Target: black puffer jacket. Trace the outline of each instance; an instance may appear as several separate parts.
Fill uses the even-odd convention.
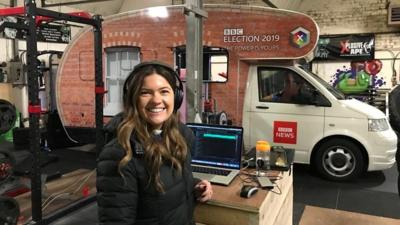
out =
[[[99,220],[99,225],[182,225],[193,224],[193,213],[195,201],[194,192],[194,185],[199,181],[193,179],[192,172],[190,165],[190,153],[189,153],[184,166],[183,176],[176,175],[170,165],[166,164],[162,165],[160,169],[160,176],[164,185],[165,193],[158,193],[153,186],[148,184],[149,176],[145,169],[143,155],[133,147],[133,158],[123,169],[124,178],[121,177],[118,171],[118,164],[125,154],[125,152],[114,137],[104,148],[98,159],[97,172],[97,197]],[[193,133],[185,125],[181,124],[180,131],[187,141],[189,151],[193,138]],[[116,117],[107,128],[111,135],[113,130],[122,118]]]
[[[400,133],[396,132],[398,140],[397,146],[396,157],[396,161],[398,172],[398,194],[400,198]]]

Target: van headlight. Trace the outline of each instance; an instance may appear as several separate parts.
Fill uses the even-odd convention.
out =
[[[376,132],[379,131],[384,131],[389,129],[389,126],[387,121],[384,117],[383,119],[368,119],[368,131]]]

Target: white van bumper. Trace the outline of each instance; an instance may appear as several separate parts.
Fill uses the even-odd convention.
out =
[[[397,149],[397,136],[393,130],[389,129],[390,130],[379,132],[369,132],[369,140],[371,143],[367,150],[369,155],[369,162],[368,171],[382,170],[390,168],[394,165],[395,161],[395,156]]]

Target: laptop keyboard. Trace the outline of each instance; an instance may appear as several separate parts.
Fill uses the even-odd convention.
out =
[[[217,175],[228,176],[228,174],[231,172],[228,170],[224,170],[212,168],[202,167],[192,166],[192,168],[193,172],[204,173]]]

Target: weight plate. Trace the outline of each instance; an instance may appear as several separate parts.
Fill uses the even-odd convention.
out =
[[[16,120],[17,119],[16,114],[16,110],[14,106],[9,102],[5,100],[0,100],[0,134],[2,134],[6,133],[11,129],[13,128]]]
[[[17,201],[12,198],[6,197],[0,197],[0,224],[9,225],[16,225],[20,214],[20,211],[19,206]]]
[[[7,181],[7,180],[13,173],[14,168],[15,164],[15,159],[9,152],[4,150],[0,150],[0,184],[1,184]]]
[[[223,111],[221,112],[217,115],[218,120],[218,124],[221,125],[227,125],[227,114]]]

